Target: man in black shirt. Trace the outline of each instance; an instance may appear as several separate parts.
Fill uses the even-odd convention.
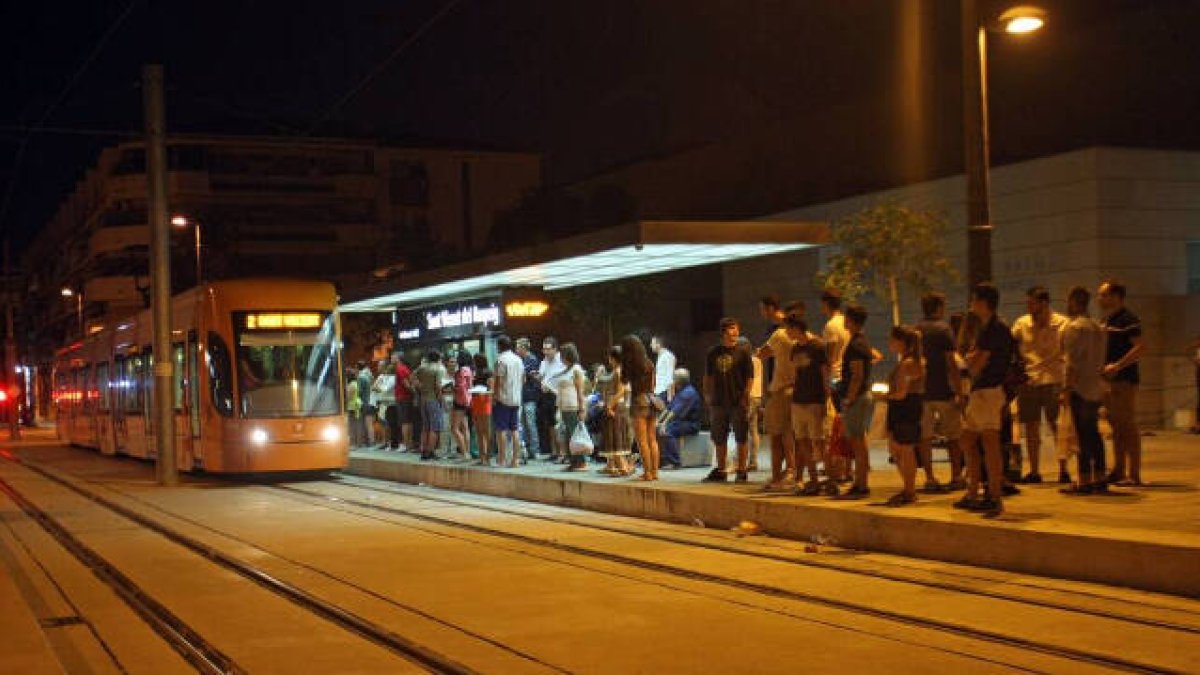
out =
[[[869,465],[867,434],[870,428],[875,404],[871,392],[871,369],[876,355],[863,331],[867,315],[865,308],[856,305],[845,309],[845,327],[850,335],[850,340],[844,352],[838,390],[842,405],[842,419],[844,427],[844,436],[853,453],[853,485],[838,499],[862,499],[869,495],[868,481]]]
[[[824,421],[829,398],[830,364],[825,345],[819,340],[809,335],[806,322],[797,314],[788,313],[784,323],[788,337],[795,341],[790,359],[795,368],[795,377],[791,400],[791,430],[796,442],[796,467],[797,493],[807,496],[817,495],[820,491],[814,449],[816,442],[824,437]],[[809,481],[805,485],[802,474],[806,468],[809,474]]]
[[[1004,476],[1000,432],[1004,407],[1008,403],[1003,385],[1012,366],[1013,340],[1011,330],[996,314],[1000,294],[991,282],[981,282],[972,290],[970,310],[980,321],[980,328],[975,342],[967,356],[967,366],[972,379],[972,388],[966,410],[966,427],[961,438],[967,462],[968,483],[966,496],[955,505],[960,507],[983,512],[986,517],[997,517],[1003,512],[1002,495]],[[982,500],[978,498],[982,472],[977,445],[981,438],[983,443],[988,483],[986,495]]]
[[[1109,383],[1109,393],[1105,402],[1113,432],[1114,466],[1107,479],[1112,484],[1141,485],[1141,441],[1136,419],[1136,397],[1140,382],[1139,362],[1145,348],[1140,319],[1125,307],[1126,287],[1110,279],[1099,286],[1098,301],[1105,317],[1101,322],[1106,334],[1106,359],[1102,374]]]
[[[944,320],[946,298],[942,293],[930,292],[921,299],[924,319],[915,326],[920,333],[925,369],[925,390],[921,429],[921,441],[918,447],[918,459],[926,474],[926,491],[940,488],[932,471],[932,443],[935,431],[939,431],[946,440],[951,467],[950,489],[961,489],[966,486],[963,480],[964,458],[959,442],[962,433],[961,380],[956,360],[955,339],[950,327]]]
[[[732,427],[737,445],[738,464],[736,482],[746,482],[748,478],[747,466],[748,452],[747,442],[749,433],[748,414],[750,389],[754,376],[754,369],[750,351],[739,344],[740,328],[737,319],[723,318],[720,323],[721,342],[709,351],[706,358],[706,369],[703,381],[704,397],[710,408],[711,437],[716,451],[716,466],[703,481],[708,482],[725,482],[727,478],[726,463],[728,436]]]

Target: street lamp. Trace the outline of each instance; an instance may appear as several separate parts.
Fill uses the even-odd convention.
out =
[[[74,297],[76,301],[76,308],[78,328],[79,334],[81,338],[84,336],[83,303],[83,295],[82,290],[76,291],[68,287],[63,287],[60,292],[61,296],[65,298],[69,298]]]
[[[993,280],[991,241],[993,228],[990,215],[988,94],[987,83],[987,32],[994,31],[1018,35],[1033,33],[1045,25],[1045,12],[1039,8],[1027,5],[1013,6],[991,21],[981,20],[978,14],[976,0],[962,0],[962,33],[964,120],[963,126],[967,205],[968,245],[968,282],[972,288],[979,282]]]
[[[201,225],[199,221],[192,221],[186,215],[173,215],[170,221],[172,226],[180,228],[194,227],[195,270],[195,282],[198,287],[202,280],[201,272],[201,260],[202,244]]]

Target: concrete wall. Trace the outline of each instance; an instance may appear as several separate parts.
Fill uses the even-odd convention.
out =
[[[994,274],[1002,295],[1001,313],[1009,322],[1024,313],[1023,291],[1037,283],[1049,287],[1060,312],[1066,290],[1077,283],[1094,289],[1105,277],[1120,278],[1129,288],[1129,304],[1145,321],[1149,350],[1143,366],[1144,384],[1139,406],[1142,423],[1151,426],[1172,426],[1176,409],[1195,405],[1193,374],[1184,346],[1200,329],[1195,323],[1200,312],[1200,295],[1187,293],[1186,242],[1200,240],[1200,153],[1132,149],[1093,148],[996,168],[992,172]],[[758,296],[769,291],[808,301],[810,322],[821,324],[816,311],[817,290],[812,280],[822,254],[803,252],[726,265],[725,302],[728,313],[753,317]],[[957,176],[776,214],[770,218],[836,220],[873,203],[891,200],[913,207],[943,212],[952,224],[946,248],[955,265],[965,277],[965,187],[963,177]],[[879,347],[887,327],[887,308],[880,303],[868,300],[870,337]],[[920,318],[914,292],[903,293],[903,321]],[[961,309],[965,302],[965,281],[947,289],[953,309]]]

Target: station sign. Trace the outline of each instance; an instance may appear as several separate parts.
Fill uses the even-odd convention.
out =
[[[397,311],[395,326],[397,341],[408,342],[427,339],[440,339],[466,337],[498,329],[504,325],[504,314],[499,298],[483,298]]]

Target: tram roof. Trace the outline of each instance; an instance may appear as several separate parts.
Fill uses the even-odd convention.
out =
[[[508,287],[534,286],[555,290],[805,249],[829,243],[828,223],[777,220],[717,221],[654,220],[630,223],[418,273],[406,274],[387,286],[372,286],[344,299],[340,309],[344,312],[375,312],[472,296]]]

